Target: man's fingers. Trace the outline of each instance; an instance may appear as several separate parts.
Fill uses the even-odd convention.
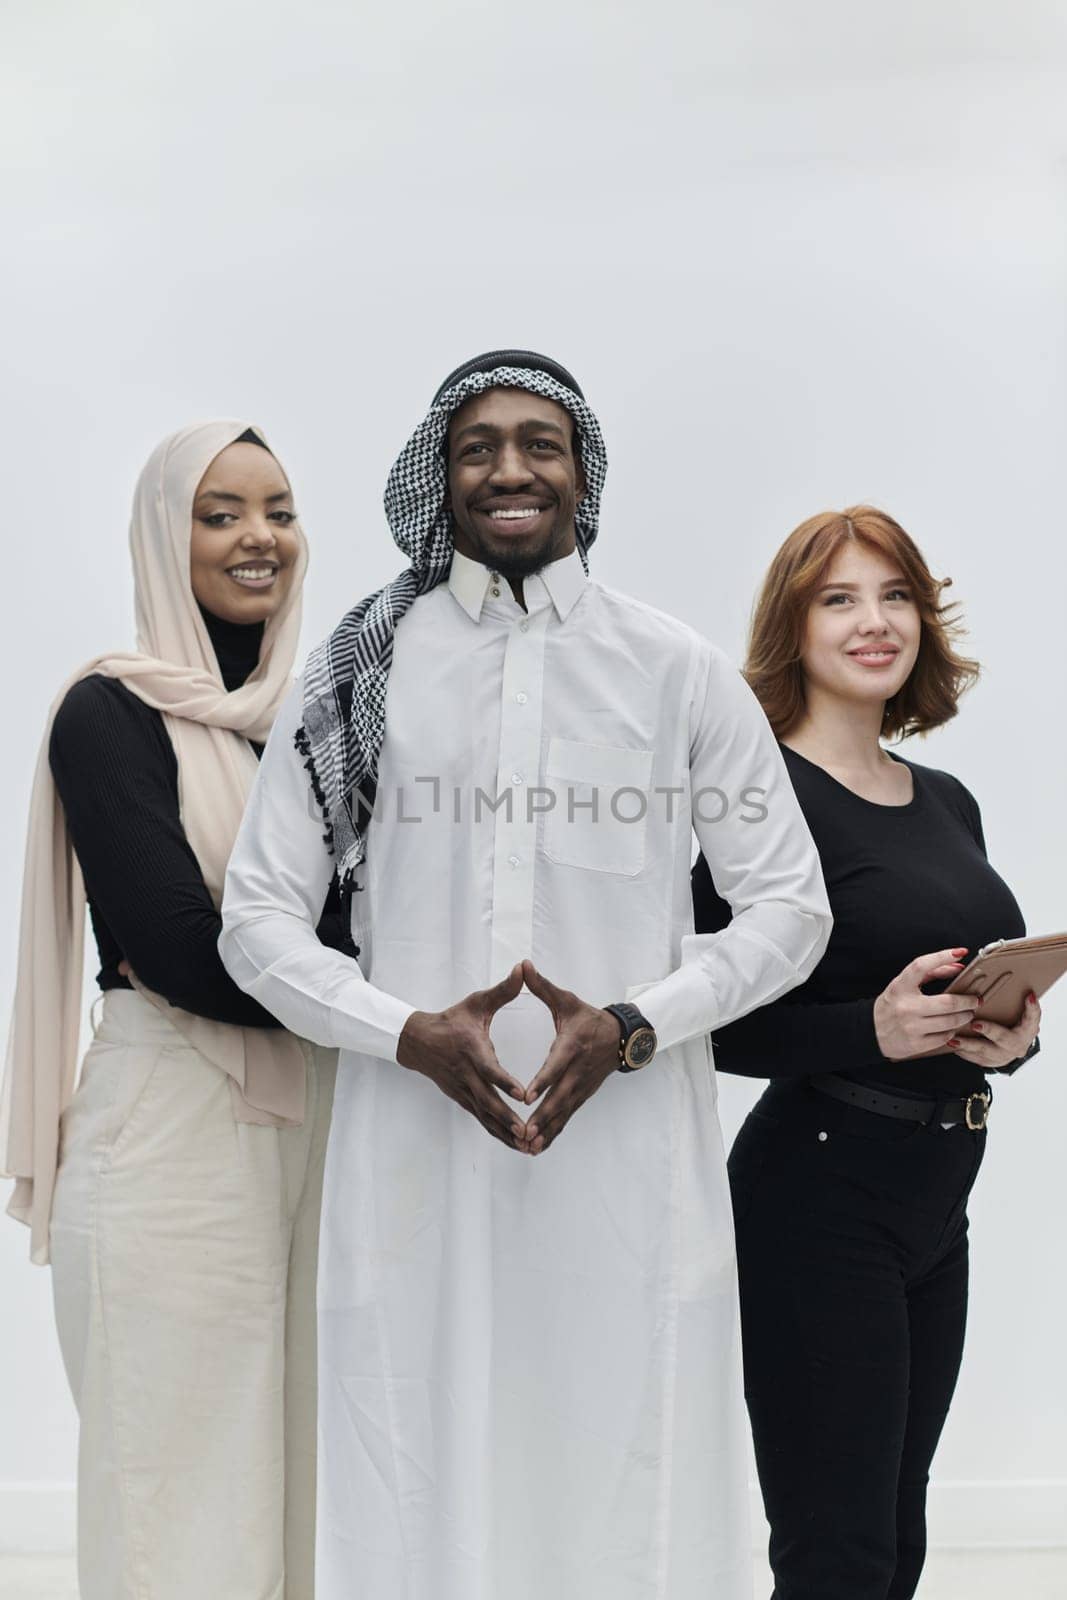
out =
[[[562,990],[539,972],[530,960],[526,959],[522,964],[522,974],[527,988],[556,1014],[566,992]]]
[[[527,1153],[526,1148],[505,1128],[498,1123],[482,1115],[477,1107],[473,1105],[466,1108],[483,1129],[492,1137],[503,1144],[510,1150],[517,1150],[521,1153]]]
[[[524,1148],[527,1142],[525,1125],[486,1083],[475,1077],[468,1080],[464,1087],[463,1103],[465,1108],[479,1121],[486,1130],[511,1148]]]
[[[476,1068],[483,1079],[501,1089],[513,1099],[521,1103],[526,1103],[527,1088],[503,1068],[491,1043],[487,1042],[484,1051],[479,1051],[476,1062]]]
[[[455,1059],[458,1071],[466,1064],[484,1080],[492,1083],[518,1102],[525,1102],[526,1086],[504,1069],[500,1062],[488,1033],[488,1026],[484,1030],[475,1025],[464,1030],[461,1039],[461,1048],[457,1053]]]
[[[527,1105],[532,1105],[560,1079],[570,1063],[570,1051],[568,1046],[562,1043],[558,1034],[541,1068],[526,1088],[524,1099]]]
[[[492,1016],[503,1006],[515,998],[522,989],[522,963],[517,963],[502,981],[475,996],[480,1003],[484,1032],[479,1032],[474,1048],[474,1064],[480,1075],[517,1101],[525,1102],[526,1087],[503,1068],[488,1036],[488,1027]]]
[[[575,1075],[562,1072],[542,1103],[528,1117],[526,1130],[528,1139],[533,1143],[536,1154],[539,1136],[548,1143],[592,1095],[595,1091],[595,1086]]]
[[[523,963],[516,963],[509,973],[496,984],[485,990],[480,992],[479,997],[483,1007],[490,1015],[517,997],[523,986]]]
[[[504,1141],[514,1147],[524,1147],[528,1142],[525,1122],[512,1111],[488,1085],[478,1084],[473,1091],[472,1097],[477,1107],[480,1120],[492,1131],[498,1131]]]
[[[524,1098],[525,1104],[529,1106],[533,1105],[551,1088],[556,1076],[555,1072],[550,1070],[547,1063],[539,1071],[527,1087]]]
[[[527,1130],[531,1153],[540,1154],[550,1145],[566,1125],[582,1102],[575,1102],[574,1097],[561,1086],[548,1095],[543,1104],[529,1119]]]

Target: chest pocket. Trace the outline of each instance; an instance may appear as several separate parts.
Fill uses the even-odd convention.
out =
[[[546,768],[546,787],[555,795],[555,806],[545,814],[543,840],[544,854],[555,863],[624,876],[637,876],[644,864],[653,752],[619,747],[593,745],[552,737],[549,746]]]

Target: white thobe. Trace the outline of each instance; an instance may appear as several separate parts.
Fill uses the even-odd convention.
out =
[[[326,1174],[319,1277],[320,1433],[317,1600],[748,1600],[751,1589],[744,1422],[731,1214],[707,1031],[781,994],[808,976],[824,947],[831,923],[817,857],[770,729],[744,681],[715,648],[679,622],[587,579],[575,553],[525,581],[526,611],[487,569],[457,554],[448,583],[419,598],[397,626],[375,816],[352,910],[358,964],[318,944],[314,929],[333,868],[293,734],[302,717],[299,685],[272,733],[228,872],[221,951],[231,974],[295,1033],[342,1051]],[[507,1149],[425,1078],[396,1064],[397,1039],[412,1010],[438,1011],[499,979],[527,955],[545,975],[597,1006],[632,998],[658,1032],[660,1052],[643,1072],[612,1075],[541,1157]],[[526,990],[496,1016],[490,1033],[501,1062],[524,1082],[540,1067],[554,1034],[549,1011]],[[694,936],[689,879],[694,829],[734,920],[719,934]]]

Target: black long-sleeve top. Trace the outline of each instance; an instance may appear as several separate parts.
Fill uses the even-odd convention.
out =
[[[222,924],[180,820],[177,759],[162,717],[117,680],[93,674],[74,685],[59,708],[51,733],[49,760],[84,878],[100,963],[97,981],[101,990],[132,987],[118,966],[125,958],[142,983],[177,1006],[201,1016],[242,1026],[278,1027],[277,1019],[237,987],[223,966],[216,947]],[[257,664],[264,624],[228,624],[201,608],[228,691],[240,687]],[[318,930],[322,942],[351,952],[335,879]]]
[[[963,784],[947,773],[906,762],[914,781],[914,797],[906,806],[885,806],[860,797],[812,762],[783,745],[782,754],[820,856],[834,923],[826,953],[809,979],[782,998],[713,1033],[716,1067],[741,1075],[778,1079],[834,1072],[900,1092],[965,1095],[982,1089],[983,1070],[951,1053],[897,1063],[881,1055],[873,1022],[874,1000],[916,955],[963,946],[973,955],[987,942],[1024,934],[1023,916],[1011,891],[988,862],[978,804]],[[730,907],[716,892],[703,855],[692,871],[696,931],[715,932],[730,922]]]

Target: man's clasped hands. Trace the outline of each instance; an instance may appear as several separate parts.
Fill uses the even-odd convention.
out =
[[[398,1064],[427,1076],[446,1095],[473,1115],[492,1136],[519,1152],[534,1155],[542,1153],[619,1064],[620,1027],[614,1016],[550,982],[526,959],[494,986],[471,994],[442,1012],[413,1012],[402,1031],[397,1050]],[[502,1067],[489,1036],[494,1014],[518,996],[524,985],[551,1011],[557,1033],[543,1065],[526,1087]],[[519,1115],[498,1090],[523,1107],[537,1106],[526,1118]]]

